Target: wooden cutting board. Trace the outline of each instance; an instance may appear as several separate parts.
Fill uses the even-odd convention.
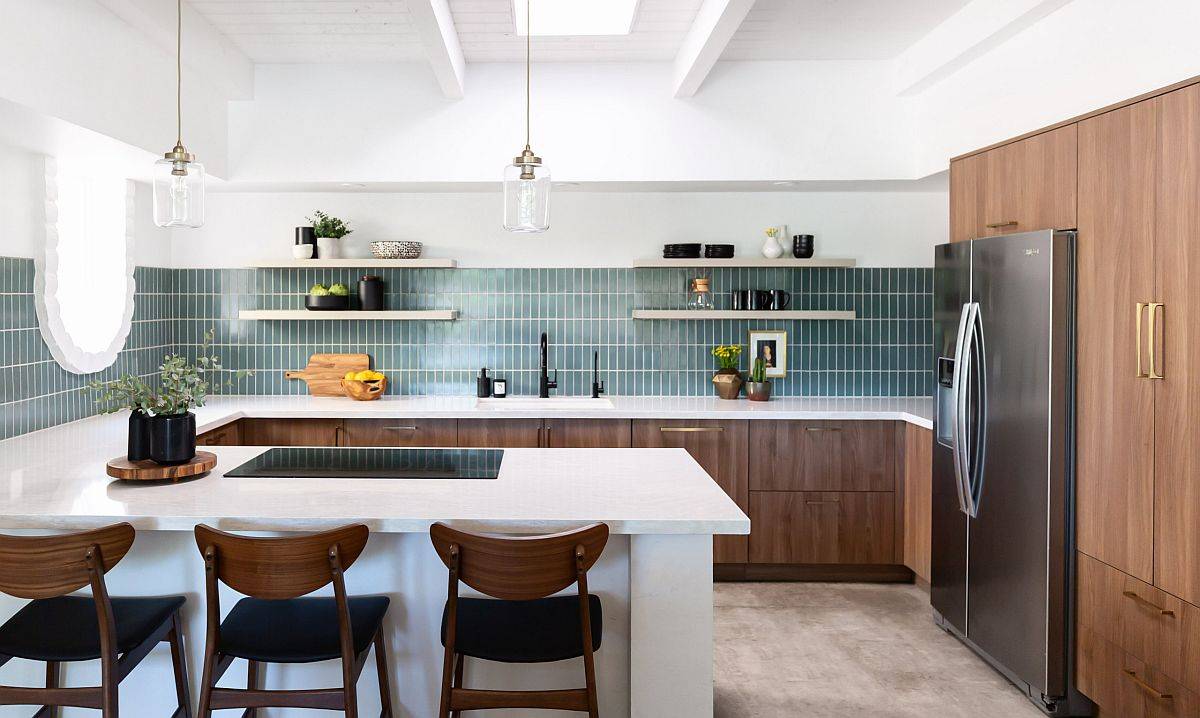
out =
[[[347,372],[368,370],[370,366],[370,357],[366,354],[312,354],[305,370],[284,372],[287,379],[303,379],[307,384],[311,396],[328,396],[345,397],[340,382]]]

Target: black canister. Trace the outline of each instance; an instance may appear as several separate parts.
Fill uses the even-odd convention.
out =
[[[384,282],[376,275],[365,275],[360,278],[358,288],[360,309],[364,311],[381,311],[385,309]]]
[[[802,234],[793,236],[793,254],[795,258],[806,259],[813,257],[815,247],[814,236],[809,234]]]
[[[188,412],[180,415],[156,415],[151,420],[150,459],[159,464],[166,465],[186,463],[195,457],[196,437],[196,416]]]
[[[130,413],[128,429],[127,458],[131,461],[140,461],[150,458],[150,438],[151,416],[140,410],[135,410]]]
[[[311,226],[295,227],[295,245],[305,244],[312,245],[312,259],[318,258],[317,241],[315,233],[315,228]]]
[[[487,374],[487,368],[482,368],[477,379],[477,398],[489,398],[492,394],[492,379]]]

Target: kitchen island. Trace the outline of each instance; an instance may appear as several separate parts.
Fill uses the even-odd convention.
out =
[[[603,645],[596,658],[602,716],[703,716],[712,714],[712,535],[749,533],[750,520],[687,453],[679,449],[507,449],[496,480],[411,479],[229,478],[224,473],[262,453],[268,447],[216,446],[218,468],[203,478],[179,483],[127,484],[105,476],[104,461],[124,452],[124,416],[93,418],[0,443],[0,531],[75,530],[128,520],[139,532],[132,551],[106,578],[112,595],[184,594],[189,663],[194,684],[203,647],[203,567],[190,530],[199,522],[231,531],[280,532],[317,530],[353,522],[366,523],[373,533],[365,552],[346,575],[348,589],[355,594],[387,594],[393,601],[385,626],[398,715],[435,715],[442,654],[438,635],[447,573],[431,547],[426,531],[435,520],[469,530],[514,533],[559,531],[597,521],[607,522],[614,536],[590,576],[591,590],[601,596],[604,607]],[[518,689],[571,687],[583,680],[580,661],[535,666],[510,666],[472,661],[468,671],[468,686]],[[167,651],[159,649],[122,684],[122,715],[168,715],[174,702]],[[291,688],[339,685],[337,663],[266,667],[266,687]],[[42,679],[42,665],[14,660],[4,668],[4,683],[34,685]],[[375,680],[367,671],[359,682],[362,715],[377,715]],[[96,664],[66,665],[65,685],[83,685],[97,678]],[[227,399],[201,412],[202,427],[229,412],[233,402]],[[244,685],[244,668],[235,665],[221,684]],[[0,604],[0,618],[8,618],[23,602],[5,597]],[[232,592],[221,601],[227,610],[237,598]]]

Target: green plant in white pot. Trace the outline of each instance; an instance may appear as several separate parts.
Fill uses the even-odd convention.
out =
[[[339,218],[331,216],[319,210],[314,212],[312,217],[305,217],[312,224],[317,241],[317,256],[322,259],[334,259],[340,256],[339,244],[342,238],[353,232],[345,221]]]

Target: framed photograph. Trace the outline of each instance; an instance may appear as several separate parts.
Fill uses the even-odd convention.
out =
[[[751,369],[756,359],[763,359],[766,367],[766,376],[772,378],[785,378],[787,371],[787,331],[769,330],[751,330],[749,334],[749,352]]]

